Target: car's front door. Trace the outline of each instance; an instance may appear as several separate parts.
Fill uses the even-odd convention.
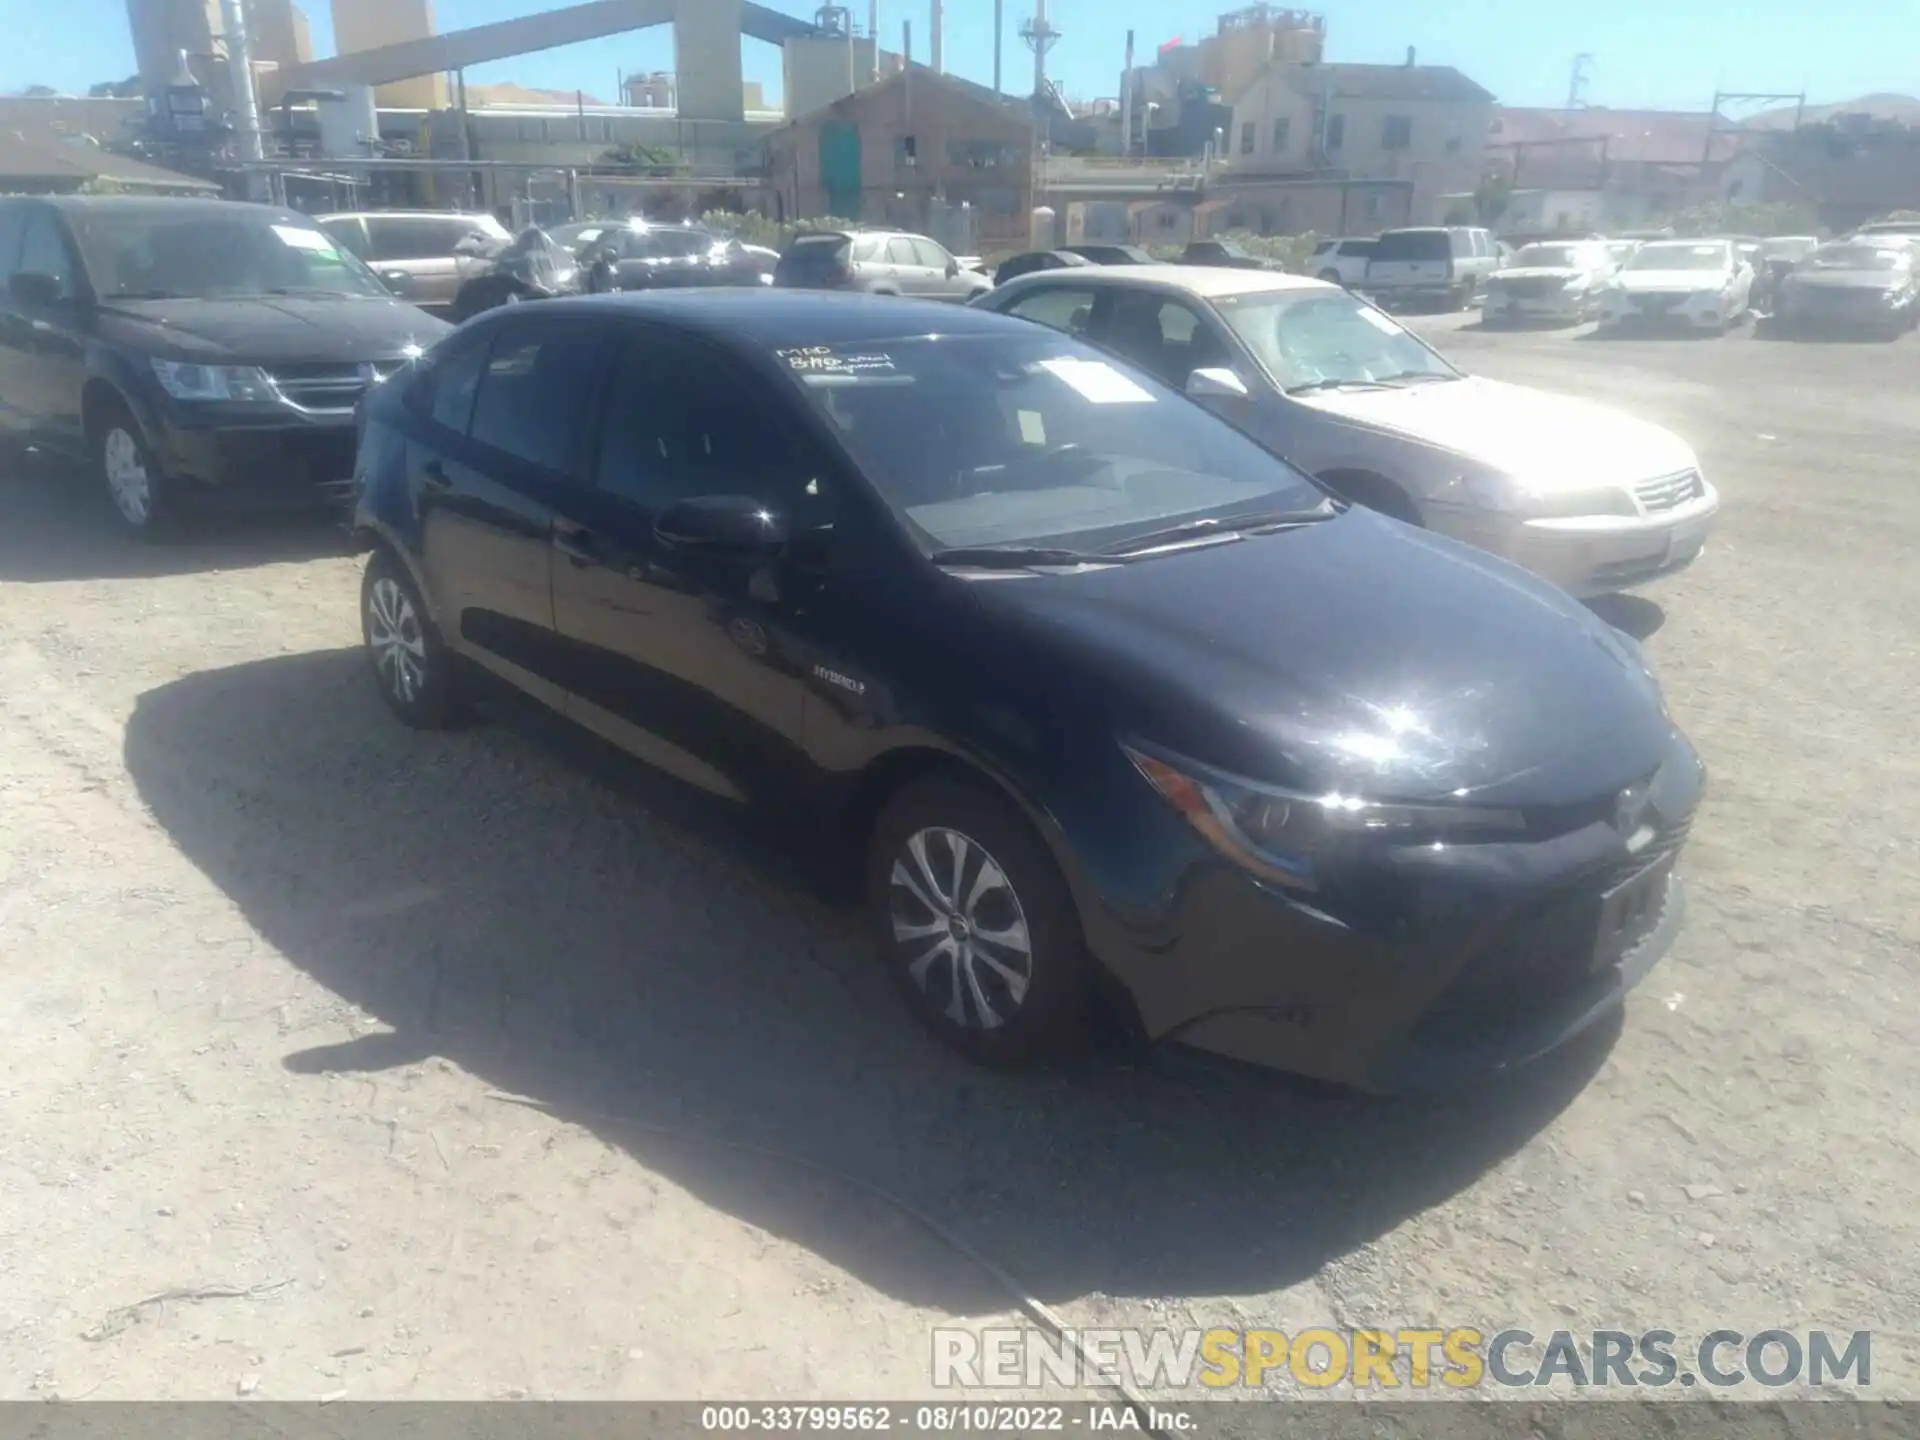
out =
[[[584,483],[588,433],[603,369],[604,326],[597,318],[533,312],[456,340],[432,362],[419,403],[428,413],[427,442],[410,447],[411,481],[421,509],[424,562],[435,612],[443,631],[464,655],[547,702],[561,706],[551,593],[552,539],[556,508],[572,488]]]
[[[0,253],[0,270],[6,271],[6,293],[0,295],[0,426],[38,445],[77,456],[85,450],[80,404],[85,381],[85,336],[89,316],[78,255],[58,214],[48,207],[28,206],[14,212],[23,222],[10,236],[0,227],[0,242],[10,253]],[[37,292],[25,294],[20,276],[34,276]]]
[[[795,629],[823,572],[812,556],[829,531],[835,483],[827,462],[772,384],[733,358],[687,336],[640,326],[632,328],[612,369],[597,438],[593,487],[573,496],[555,525],[554,614],[568,657],[569,714],[642,758],[694,784],[731,799],[786,799],[806,774],[801,742],[808,669],[794,642]],[[721,496],[748,496],[787,519],[794,537],[780,554],[672,544],[654,526],[676,502]]]
[[[946,300],[959,300],[971,295],[973,287],[952,255],[939,244],[925,237],[912,237],[912,243],[920,266],[927,279],[930,294]]]

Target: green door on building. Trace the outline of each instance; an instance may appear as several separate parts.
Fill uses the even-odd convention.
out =
[[[852,219],[860,218],[861,192],[861,143],[858,125],[850,122],[829,122],[822,125],[819,135],[819,151],[821,183],[831,215]]]

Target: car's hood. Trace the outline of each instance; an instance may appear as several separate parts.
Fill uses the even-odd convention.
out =
[[[1539,486],[1570,489],[1667,475],[1698,465],[1691,447],[1670,431],[1598,403],[1475,376],[1452,382],[1419,384],[1400,389],[1324,391],[1293,397],[1299,403],[1477,459],[1508,475]]]
[[[312,299],[287,295],[249,298],[102,302],[102,324],[110,337],[166,357],[267,364],[290,362],[344,363],[394,358],[431,346],[452,327],[396,299],[375,297]]]
[[[1657,767],[1672,733],[1655,685],[1632,645],[1563,593],[1488,554],[1364,510],[1294,530],[1076,574],[1002,576],[974,584],[988,613],[1023,629],[1083,695],[1098,687],[1103,709],[1138,737],[1235,773],[1293,787],[1398,799],[1472,798],[1506,804],[1563,804],[1604,794]]]
[[[1613,278],[1619,288],[1629,294],[1683,292],[1687,293],[1716,292],[1724,288],[1729,281],[1728,273],[1720,271],[1677,270],[1671,271],[1646,270],[1634,272],[1621,271]]]
[[[1900,288],[1905,278],[1896,272],[1872,270],[1824,269],[1815,271],[1796,272],[1791,278],[1790,285],[1796,289],[1822,290],[1827,289],[1862,289],[1885,290]]]

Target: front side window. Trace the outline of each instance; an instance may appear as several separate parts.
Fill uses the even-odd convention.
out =
[[[96,293],[103,299],[231,298],[266,294],[391,299],[388,292],[363,263],[341,248],[331,235],[304,219],[213,200],[149,211],[138,208],[92,210],[75,216],[75,233]]]
[[[466,435],[481,375],[486,365],[489,347],[484,340],[467,339],[464,343],[436,350],[407,398],[414,408],[428,415],[435,424],[456,434]]]
[[[1101,548],[1191,517],[1313,508],[1323,497],[1310,481],[1201,408],[1086,346],[1036,328],[1028,332],[912,339],[814,347],[782,355],[796,384],[841,438],[871,484],[928,551],[975,546],[1038,545]]]
[[[1117,294],[1112,310],[1103,323],[1099,342],[1173,387],[1183,386],[1194,369],[1230,364],[1231,356],[1210,327],[1189,305],[1148,292],[1134,291]]]
[[[636,340],[622,350],[604,411],[595,470],[597,486],[655,517],[680,500],[705,496],[745,495],[790,508],[800,497],[819,498],[821,481],[813,450],[779,414],[779,404],[761,379],[709,352]]]
[[[936,242],[924,237],[912,237],[911,242],[919,264],[930,269],[945,270],[952,262],[952,258],[948,252]]]
[[[1461,374],[1388,315],[1342,291],[1263,292],[1218,300],[1214,303],[1230,327],[1281,389],[1296,392],[1344,387],[1397,387],[1428,381],[1452,381]]]
[[[1052,329],[1071,334],[1084,333],[1097,296],[1090,289],[1050,286],[1034,291],[1008,307],[1003,312],[1047,326]]]
[[[497,329],[474,403],[470,433],[473,439],[517,460],[563,475],[572,471],[576,439],[588,421],[597,386],[603,350],[601,333],[595,328],[577,325],[532,323]]]

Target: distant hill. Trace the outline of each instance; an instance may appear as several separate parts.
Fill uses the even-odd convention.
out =
[[[1876,93],[1837,103],[1806,106],[1801,123],[1811,124],[1824,122],[1840,115],[1864,112],[1876,118],[1920,126],[1920,98],[1896,93]],[[1789,129],[1795,122],[1795,107],[1787,106],[1757,113],[1744,122],[1746,128],[1765,129]]]
[[[608,103],[590,94],[578,98],[576,92],[529,88],[511,82],[490,85],[474,84],[468,86],[469,104],[474,107],[567,106],[583,103],[588,106],[603,107]]]

